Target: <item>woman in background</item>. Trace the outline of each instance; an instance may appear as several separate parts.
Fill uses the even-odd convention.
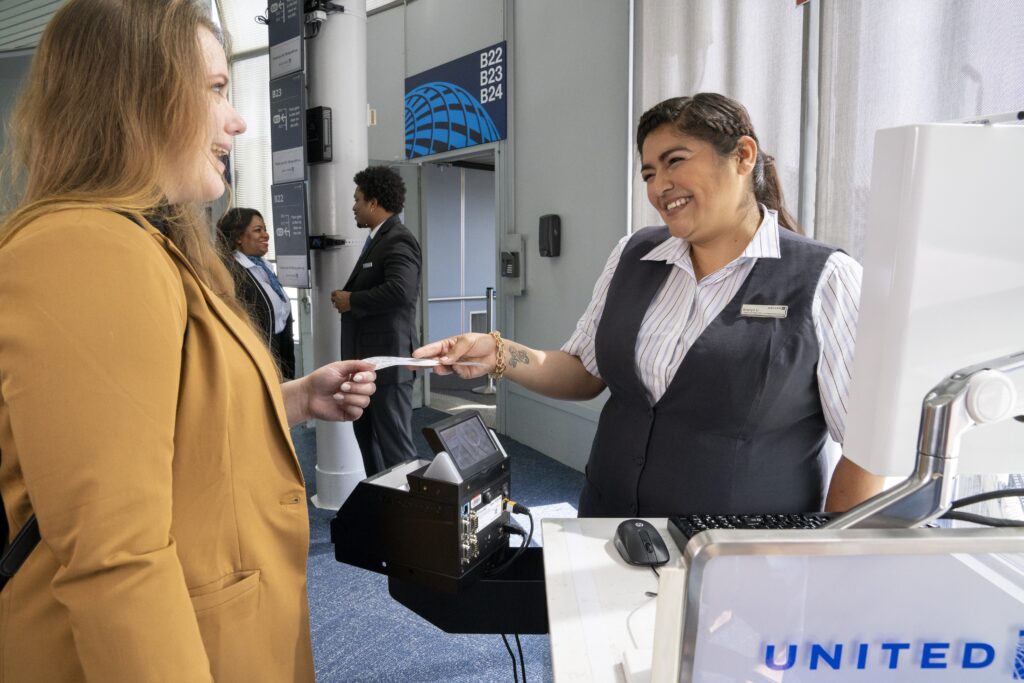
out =
[[[277,362],[282,378],[294,379],[295,362],[291,307],[290,302],[276,275],[263,258],[269,250],[269,236],[263,216],[255,209],[235,208],[227,211],[217,224],[222,256],[233,277],[238,298],[246,307]]]
[[[356,361],[334,363],[281,385],[272,360],[235,297],[232,281],[209,237],[199,206],[224,193],[223,161],[245,124],[227,100],[229,67],[206,1],[195,0],[70,0],[54,15],[42,37],[13,120],[13,144],[25,184],[21,202],[0,227],[0,452],[0,489],[13,535],[34,513],[43,540],[0,593],[0,681],[313,681],[306,588],[309,530],[303,478],[289,436],[289,426],[309,419],[350,420],[358,418],[374,388],[372,366]]]
[[[828,434],[842,444],[845,421],[845,403],[857,316],[861,269],[853,259],[831,247],[798,235],[795,222],[785,209],[773,159],[762,151],[745,107],[715,92],[666,100],[647,111],[639,122],[636,141],[649,200],[666,225],[645,228],[623,238],[612,252],[573,335],[560,350],[540,351],[492,335],[466,334],[419,348],[413,356],[483,363],[483,367],[452,365],[451,370],[469,378],[489,371],[553,398],[585,400],[611,389],[597,428],[579,504],[579,516],[665,516],[684,513],[781,513],[847,509],[878,491],[882,481],[844,457],[839,461],[826,494],[827,469],[822,447]]]

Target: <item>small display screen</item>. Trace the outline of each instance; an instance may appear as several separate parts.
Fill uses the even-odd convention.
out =
[[[444,451],[448,453],[457,469],[463,477],[468,477],[488,467],[503,457],[493,442],[483,421],[477,412],[448,419],[424,429],[424,433],[435,452]]]

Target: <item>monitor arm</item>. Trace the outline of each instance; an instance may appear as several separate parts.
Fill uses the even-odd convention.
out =
[[[828,523],[827,528],[907,528],[924,524],[944,514],[953,501],[960,445],[963,434],[976,426],[1012,418],[1023,420],[1017,402],[1017,392],[1012,376],[1019,373],[1024,377],[1024,351],[964,368],[947,377],[930,391],[923,401],[918,442],[918,453],[915,471],[904,482],[871,498]]]

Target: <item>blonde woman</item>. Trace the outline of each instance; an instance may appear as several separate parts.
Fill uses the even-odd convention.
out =
[[[359,417],[374,388],[372,367],[355,361],[330,364],[299,380],[279,384],[272,359],[235,298],[231,278],[218,257],[195,205],[223,194],[223,160],[246,125],[227,100],[228,68],[217,31],[199,2],[188,0],[71,0],[53,17],[39,45],[28,81],[13,118],[14,156],[23,175],[24,196],[0,228],[0,488],[13,534],[34,513],[43,539],[0,594],[0,681],[313,681],[306,589],[308,523],[302,477],[287,427],[308,418],[350,420]]]

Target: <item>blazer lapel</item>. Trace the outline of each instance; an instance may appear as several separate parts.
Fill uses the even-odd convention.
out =
[[[383,240],[386,234],[398,221],[398,215],[396,214],[386,220],[381,226],[377,233],[373,238],[367,250],[357,261],[350,276],[347,281],[343,289],[349,291],[356,278],[361,271],[365,262],[372,262],[371,257],[374,252]]]
[[[267,399],[273,407],[281,433],[292,454],[292,463],[299,480],[303,480],[300,466],[295,454],[283,405],[280,384],[270,356],[248,324],[237,316],[220,297],[213,293],[201,280],[190,262],[166,236],[150,226],[148,229],[163,243],[165,249],[186,268],[198,284],[208,306],[235,338],[253,361],[262,379],[267,395]]]

